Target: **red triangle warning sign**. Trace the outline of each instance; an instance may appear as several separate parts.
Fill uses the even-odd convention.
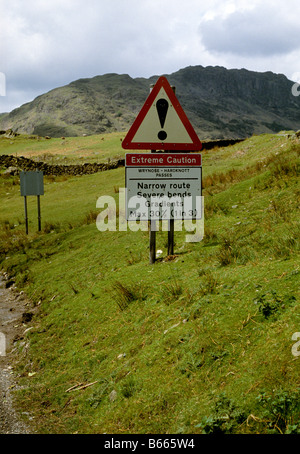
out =
[[[176,150],[187,151],[200,151],[202,147],[201,142],[198,137],[181,106],[172,88],[166,78],[162,76],[158,80],[151,91],[145,103],[124,139],[121,146],[125,149],[167,150],[170,151]]]

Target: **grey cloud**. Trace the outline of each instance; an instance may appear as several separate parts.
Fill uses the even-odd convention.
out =
[[[171,68],[178,69],[178,65],[169,61],[167,57],[174,41],[166,32],[168,28],[168,21],[161,27],[162,11],[153,11],[151,2],[142,2],[138,0],[122,1],[70,0],[39,3],[35,8],[35,2],[28,0],[26,9],[18,10],[19,0],[12,0],[6,12],[4,27],[0,29],[1,39],[6,44],[0,48],[0,71],[6,74],[8,87],[7,96],[0,99],[0,113],[14,104],[19,92],[19,104],[29,101],[31,94],[35,91],[36,95],[77,79],[111,72],[122,73],[129,73],[132,77],[143,76],[166,72]],[[177,55],[173,58],[178,60],[181,56]]]
[[[172,0],[76,0],[26,1],[26,9],[22,0],[10,0],[1,16],[0,44],[0,71],[6,75],[7,91],[6,96],[0,96],[0,113],[32,100],[36,96],[77,79],[113,72],[126,73],[133,77],[148,77],[154,74],[167,74],[189,65],[213,65],[236,66],[241,59],[243,67],[257,68],[259,60],[256,55],[262,55],[266,69],[271,70],[275,68],[285,73],[286,66],[290,72],[299,71],[296,58],[289,60],[287,65],[284,53],[298,46],[298,35],[297,12],[290,12],[282,2],[279,7],[287,10],[291,17],[281,17],[281,11],[273,11],[269,1],[265,3],[260,0],[260,7],[246,15],[236,12],[224,20],[218,19],[201,23],[200,33],[202,37],[201,44],[197,30],[200,17],[204,17],[206,12],[220,12],[224,0],[212,0],[208,2]],[[290,0],[299,12],[298,0]],[[271,58],[279,53],[282,58]]]
[[[268,6],[262,7],[246,12],[235,12],[222,21],[220,18],[203,22],[198,29],[201,36],[203,44],[209,52],[230,53],[239,55],[258,56],[269,56],[285,54],[299,48],[299,26],[292,15],[284,18],[280,10]]]

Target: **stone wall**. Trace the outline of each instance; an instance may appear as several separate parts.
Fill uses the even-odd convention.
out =
[[[101,171],[117,168],[125,165],[125,159],[121,159],[108,163],[89,163],[74,165],[52,165],[42,162],[38,162],[21,156],[17,157],[10,155],[0,155],[0,168],[3,167],[8,169],[8,174],[17,175],[21,170],[26,171],[32,171],[37,170],[42,171],[44,175],[52,175],[56,176],[61,175],[79,175],[92,174]]]
[[[38,162],[22,156],[18,157],[11,155],[0,155],[0,168],[3,167],[7,169],[7,173],[14,175],[18,175],[20,170],[27,171],[37,170],[42,171],[44,175],[52,175],[56,176],[61,175],[79,175],[92,174],[98,172],[117,168],[125,165],[125,159],[121,159],[107,163],[89,163],[73,165],[59,165],[61,164],[52,165],[39,161]],[[227,147],[245,139],[223,139],[221,140],[209,141],[201,143],[203,144],[202,150],[208,150],[217,147]]]

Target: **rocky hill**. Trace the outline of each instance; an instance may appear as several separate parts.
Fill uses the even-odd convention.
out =
[[[166,76],[170,83],[176,87],[176,94],[189,119],[193,125],[201,140],[246,137],[256,134],[275,132],[285,129],[299,130],[300,126],[300,97],[294,97],[291,92],[292,82],[283,75],[270,72],[260,73],[243,69],[239,70],[235,69],[228,70],[222,67],[213,67],[191,66]],[[142,106],[149,92],[149,86],[157,81],[158,76],[153,76],[148,79],[142,78],[132,78],[128,75],[106,74],[87,79],[80,79],[62,87],[56,88],[7,114],[0,115],[0,130],[11,128],[16,132],[56,137],[65,136],[76,136],[128,130]]]

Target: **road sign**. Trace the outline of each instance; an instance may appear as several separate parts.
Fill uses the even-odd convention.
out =
[[[132,149],[167,150],[171,152],[175,150],[186,151],[200,151],[202,147],[201,141],[199,139],[180,104],[172,88],[166,78],[162,76],[158,80],[151,91],[145,103],[122,143],[123,149]]]
[[[129,220],[188,219],[201,219],[201,180],[202,176],[201,167],[201,154],[171,153],[127,153],[126,158],[126,219]]]
[[[21,196],[23,196],[36,195],[36,196],[44,194],[43,173],[42,171],[21,171],[20,174],[20,184]]]
[[[43,171],[20,171],[20,188],[21,196],[24,196],[25,223],[26,229],[26,234],[28,234],[28,222],[27,201],[27,196],[33,195],[37,196],[38,218],[38,230],[41,231],[41,216],[40,199],[40,195],[44,195]]]

